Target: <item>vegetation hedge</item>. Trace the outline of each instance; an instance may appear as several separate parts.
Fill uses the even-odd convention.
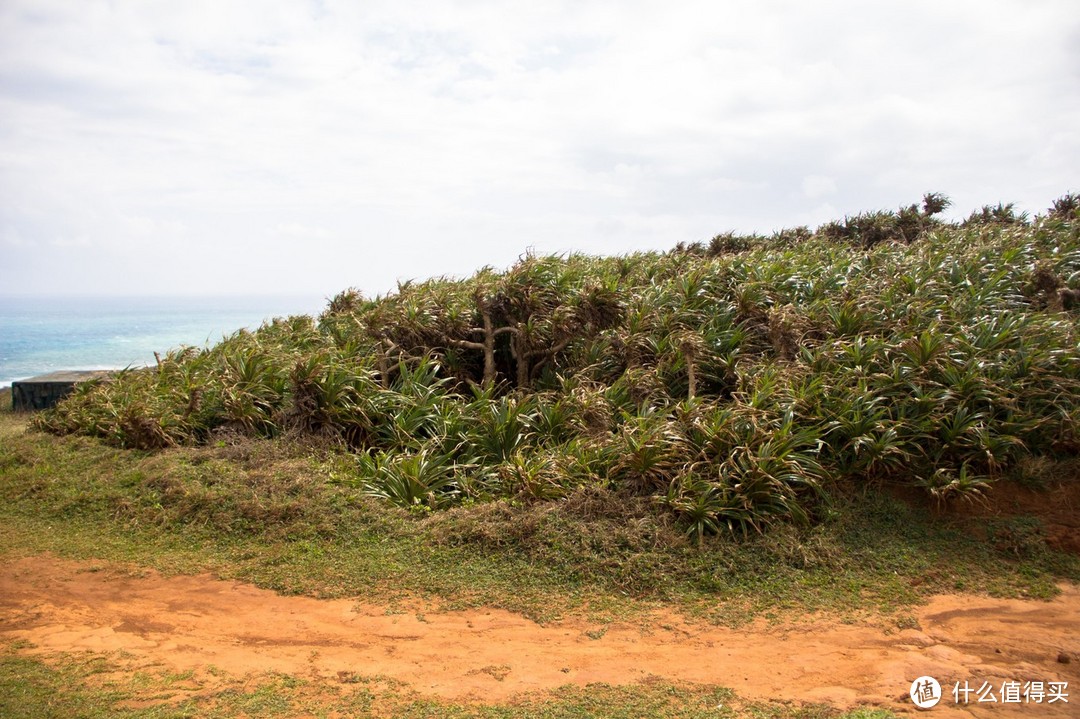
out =
[[[1008,205],[986,206],[958,224],[936,219],[949,200],[932,192],[921,204],[763,236],[725,233],[705,243],[615,257],[527,255],[505,272],[484,268],[466,280],[442,278],[400,284],[396,292],[370,299],[350,289],[332,299],[321,316],[279,318],[254,331],[239,331],[213,347],[172,350],[155,367],[123,371],[110,381],[83,385],[58,407],[34,418],[40,430],[95,436],[117,446],[144,449],[225,441],[229,435],[301,435],[329,441],[350,454],[353,469],[339,479],[395,504],[424,512],[499,498],[525,503],[564,499],[582,488],[603,487],[672,512],[689,536],[760,531],[775,520],[807,524],[822,516],[835,493],[882,480],[921,487],[941,502],[976,498],[1026,458],[1074,456],[1080,448],[1080,355],[1076,320],[1080,301],[1080,195],[1064,195],[1046,214],[1028,218]]]

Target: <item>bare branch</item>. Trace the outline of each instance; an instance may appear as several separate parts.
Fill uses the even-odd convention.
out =
[[[550,348],[535,350],[525,353],[525,357],[529,359],[536,357],[543,357],[550,358],[562,351],[573,341],[574,337],[567,337],[558,344]]]
[[[480,342],[475,342],[467,340],[463,340],[450,338],[446,341],[452,345],[459,347],[480,350],[485,350],[485,345]]]

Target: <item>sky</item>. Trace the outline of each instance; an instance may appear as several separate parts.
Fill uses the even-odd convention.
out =
[[[1080,17],[1074,0],[745,1],[570,2],[186,0],[0,0],[0,295],[253,294],[332,295],[351,286],[375,296],[410,278],[469,275],[485,265],[506,268],[525,252],[621,254],[707,240],[722,231],[763,232],[918,202],[928,190],[952,197],[951,218],[1003,200],[1031,213],[1045,210],[1056,197],[1080,189]]]

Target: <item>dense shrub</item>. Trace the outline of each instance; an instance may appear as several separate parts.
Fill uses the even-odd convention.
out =
[[[1071,194],[1031,221],[1008,205],[984,208],[959,225],[936,219],[949,200],[930,193],[921,205],[851,217],[811,232],[805,228],[763,236],[718,235],[709,244],[617,257],[524,257],[504,273],[486,269],[467,279],[403,283],[394,294],[370,299],[351,289],[335,297],[321,316],[283,318],[205,349],[174,350],[152,368],[124,371],[108,382],[85,386],[35,423],[49,432],[91,434],[119,446],[147,449],[211,442],[230,433],[270,437],[289,433],[328,439],[356,458],[349,481],[367,494],[421,512],[496,499],[523,505],[565,499],[593,487],[669,510],[694,539],[719,531],[746,535],[776,521],[813,522],[839,487],[887,480],[922,487],[941,502],[976,498],[1021,460],[1080,449],[1080,355],[1072,294],[1080,289],[1080,223]]]

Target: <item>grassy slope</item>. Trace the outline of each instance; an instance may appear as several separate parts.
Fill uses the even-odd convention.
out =
[[[1035,596],[1052,595],[1056,577],[1080,578],[1080,562],[1034,541],[1020,557],[1006,556],[964,531],[964,521],[940,518],[873,491],[833,506],[829,519],[811,528],[784,526],[751,541],[718,537],[698,548],[685,541],[646,502],[635,508],[603,492],[584,491],[557,505],[487,503],[426,516],[389,508],[353,488],[326,481],[342,468],[340,456],[278,441],[248,440],[226,447],[182,448],[150,453],[114,449],[88,438],[59,438],[24,432],[25,418],[8,415],[0,423],[0,495],[3,541],[9,551],[41,551],[147,563],[167,572],[208,569],[282,591],[331,596],[362,595],[386,601],[401,595],[428,595],[452,606],[491,605],[520,611],[541,620],[588,605],[596,612],[660,600],[707,608],[717,621],[740,622],[756,612],[873,607],[890,611],[916,600],[922,592],[960,589]]]
[[[425,598],[436,607],[491,605],[521,611],[542,620],[577,612],[598,623],[643,612],[661,602],[713,621],[736,624],[762,614],[780,619],[809,610],[878,618],[887,626],[905,626],[905,608],[925,593],[958,589],[1014,595],[1049,596],[1060,577],[1080,578],[1080,562],[1034,542],[1020,559],[971,538],[962,525],[876,494],[854,499],[820,526],[799,530],[787,526],[750,542],[716,538],[700,549],[683,541],[656,542],[668,529],[660,526],[610,538],[627,519],[608,515],[597,497],[568,502],[559,510],[544,506],[478,505],[431,517],[391,510],[352,489],[323,481],[339,468],[340,456],[276,441],[246,440],[232,446],[137,452],[114,449],[88,438],[57,438],[26,431],[26,416],[0,415],[0,551],[7,555],[50,551],[61,556],[130,562],[169,572],[211,571],[282,591],[328,596],[355,595],[388,603]],[[339,695],[295,677],[275,677],[163,706],[152,698],[168,696],[172,679],[164,675],[110,684],[96,681],[98,661],[75,657],[42,662],[14,651],[4,656],[0,699],[38,715],[111,716],[122,700],[150,701],[150,709],[130,709],[130,716],[228,716],[327,711],[374,707],[383,716],[521,716],[522,706],[477,708],[434,704],[404,690],[372,685],[359,694]],[[658,684],[571,690],[527,699],[531,716],[716,716],[703,708],[725,689]],[[732,698],[733,716],[834,717],[825,707],[751,706]],[[647,523],[653,515],[644,510],[637,521]]]

